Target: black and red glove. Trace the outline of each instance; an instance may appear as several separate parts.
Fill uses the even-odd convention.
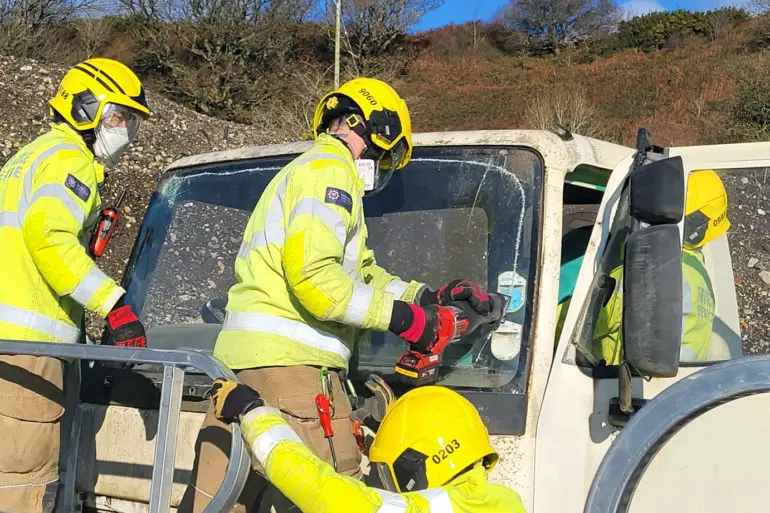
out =
[[[132,308],[128,305],[123,305],[115,308],[107,315],[106,337],[110,345],[129,347],[146,348],[147,344],[144,327],[139,321]]]
[[[488,315],[492,309],[492,304],[489,293],[477,283],[462,279],[456,279],[440,288],[435,293],[425,292],[428,297],[435,294],[435,302],[441,305],[447,305],[455,301],[467,301],[476,313],[480,315]]]
[[[423,351],[430,351],[436,343],[447,344],[454,334],[454,313],[446,307],[437,305],[430,305],[423,307],[400,301],[395,301],[389,329],[418,348]]]

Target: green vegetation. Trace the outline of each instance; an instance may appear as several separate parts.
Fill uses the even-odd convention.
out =
[[[368,0],[376,9],[359,8],[347,14],[342,51],[343,79],[364,73],[391,81],[408,99],[417,130],[547,127],[557,121],[579,132],[630,143],[638,126],[647,126],[660,143],[684,144],[765,139],[770,135],[770,28],[770,16],[751,17],[744,9],[726,8],[713,11],[653,13],[617,23],[616,30],[607,30],[606,21],[616,14],[605,1],[606,17],[581,21],[576,32],[520,25],[511,15],[525,11],[506,8],[492,23],[473,22],[413,35],[403,32],[415,18],[439,4],[439,0]],[[152,90],[206,114],[236,121],[273,127],[278,138],[295,138],[307,135],[314,104],[333,84],[333,43],[327,14],[313,14],[314,0],[196,0],[194,13],[172,0],[123,0],[130,14],[107,17],[74,17],[63,12],[49,19],[30,22],[18,14],[10,16],[0,8],[0,53],[70,64],[96,54],[116,58],[137,69]],[[225,1],[244,6],[240,11],[222,10]],[[404,12],[395,18],[387,11],[395,6]]]

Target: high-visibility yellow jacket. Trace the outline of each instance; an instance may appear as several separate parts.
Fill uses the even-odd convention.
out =
[[[707,361],[709,357],[710,344],[715,314],[715,298],[711,280],[706,269],[702,252],[698,250],[691,250],[683,249],[683,326],[682,345],[680,356],[680,361]]]
[[[56,124],[51,130],[20,150],[0,171],[0,302],[0,339],[27,340],[51,342],[78,342],[84,307],[104,318],[125,291],[98,269],[86,249],[90,234],[99,216],[101,201],[97,185],[104,177],[103,167],[97,163],[80,136],[66,124]]]
[[[712,330],[715,313],[715,300],[711,282],[705,267],[702,252],[698,250],[683,249],[683,280],[682,343],[680,354],[680,361],[708,361]],[[608,365],[617,365],[620,360],[622,351],[623,277],[623,267],[619,266],[610,273],[610,277],[615,278],[615,287],[610,299],[600,313],[594,332],[594,355],[599,359],[604,359]]]
[[[480,465],[454,479],[442,487],[399,494],[368,487],[359,480],[337,474],[331,466],[314,455],[282,418],[279,411],[270,407],[263,406],[254,409],[241,418],[242,434],[252,453],[264,470],[268,480],[304,513],[320,513],[344,511],[348,513],[415,513],[458,512],[475,513],[525,513],[520,497],[514,490],[501,485],[488,483],[486,469]]]
[[[225,321],[213,354],[231,368],[238,369],[268,366],[315,365],[346,369],[357,329],[388,330],[394,299],[412,302],[423,284],[402,281],[377,265],[372,251],[366,248],[367,231],[362,204],[364,189],[351,154],[344,143],[328,135],[320,135],[312,148],[282,169],[268,185],[257,204],[245,230],[243,242],[235,262],[236,284],[230,289]]]

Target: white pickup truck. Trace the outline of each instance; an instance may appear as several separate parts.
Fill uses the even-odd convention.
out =
[[[681,339],[681,216],[687,174],[698,169],[715,169],[728,185],[731,214],[741,202],[741,192],[762,190],[770,162],[770,143],[636,149],[577,135],[556,126],[552,131],[483,131],[416,134],[413,159],[380,194],[364,199],[371,246],[380,265],[403,277],[437,285],[462,276],[512,296],[505,322],[493,333],[483,331],[445,351],[438,382],[462,393],[477,406],[502,457],[491,478],[517,489],[530,513],[581,513],[597,469],[632,412],[678,381],[713,363],[741,357],[745,326],[738,304],[731,252],[735,236],[749,240],[758,228],[736,222],[729,233],[704,247],[704,260],[716,299],[708,361],[679,362],[677,346]],[[152,197],[122,282],[147,328],[150,348],[211,352],[218,332],[217,311],[234,280],[233,264],[249,214],[272,176],[311,143],[301,142],[184,157],[170,166]],[[657,454],[639,481],[629,507],[635,512],[682,512],[767,511],[770,495],[769,401],[758,395],[715,408],[677,433]],[[158,366],[142,365],[127,369],[83,362],[79,401],[79,429],[63,444],[63,463],[75,439],[79,444],[76,482],[83,511],[147,512],[158,420]],[[608,273],[627,259],[623,305],[643,306],[624,312],[627,365],[606,365],[591,358],[595,324],[609,296]],[[207,404],[203,396],[211,380],[192,371],[185,376],[171,504],[177,505],[190,476],[198,430]],[[382,375],[401,393],[392,368],[405,345],[390,334],[363,333],[351,360],[350,377],[357,386],[371,371]],[[635,244],[625,242],[634,233]]]

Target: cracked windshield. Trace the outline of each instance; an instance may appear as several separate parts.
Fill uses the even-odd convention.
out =
[[[461,276],[509,298],[503,319],[496,325],[482,326],[469,336],[449,344],[441,356],[439,383],[459,386],[499,388],[509,383],[518,371],[520,358],[525,356],[531,309],[531,294],[528,285],[533,279],[538,202],[542,169],[537,155],[524,149],[456,148],[416,150],[407,168],[395,173],[386,189],[364,200],[369,249],[373,250],[379,265],[401,278],[428,284],[433,290]],[[182,330],[181,346],[212,351],[230,287],[234,284],[234,264],[251,211],[267,183],[289,159],[278,157],[179,172],[168,177],[146,214],[152,231],[141,245],[129,291],[142,306],[141,319],[149,329],[150,347],[164,345]],[[408,350],[408,344],[393,333],[359,330],[351,361],[351,373],[365,375],[373,370],[391,379],[397,359]]]

